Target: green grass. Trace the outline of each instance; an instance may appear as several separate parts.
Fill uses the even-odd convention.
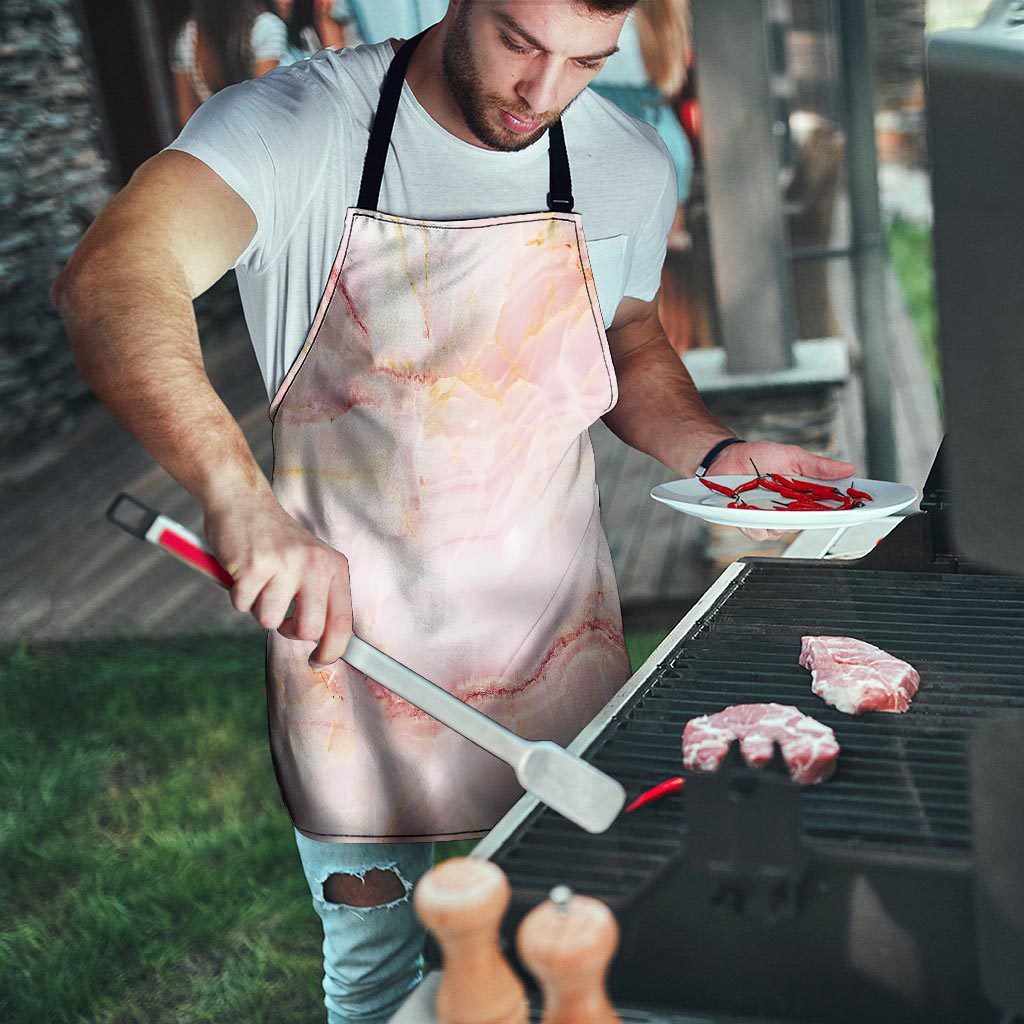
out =
[[[288,819],[278,793],[268,750],[263,685],[263,644],[249,637],[175,641],[128,640],[0,651],[0,1014],[5,1024],[96,1022],[100,1024],[308,1023],[322,1019],[319,922],[312,910]],[[632,665],[637,668],[663,637],[628,637]],[[440,856],[464,855],[474,844],[442,844]]]
[[[894,268],[901,285],[909,313],[916,329],[941,405],[941,380],[937,341],[937,320],[931,229],[898,217],[892,220],[889,227],[889,249]]]

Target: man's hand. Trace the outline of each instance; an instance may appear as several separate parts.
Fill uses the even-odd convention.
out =
[[[247,499],[235,499],[206,507],[204,522],[206,536],[217,557],[235,580],[230,596],[237,611],[251,614],[261,625],[291,639],[319,642],[309,658],[311,664],[326,665],[339,660],[353,631],[348,558],[308,532],[281,508],[275,498],[260,495]],[[294,600],[294,614],[287,613]]]
[[[740,475],[755,476],[754,464],[763,475],[774,472],[784,475],[826,480],[833,480],[855,475],[856,464],[838,461],[814,454],[794,445],[788,445],[767,441],[756,441],[730,445],[713,462],[708,471],[708,476]],[[753,529],[742,529],[745,535],[756,541],[776,539],[788,531]]]

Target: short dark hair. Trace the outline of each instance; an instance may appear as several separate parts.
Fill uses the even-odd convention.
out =
[[[589,8],[600,14],[611,15],[616,15],[629,10],[636,6],[639,0],[575,0],[579,4]]]
[[[569,0],[574,7],[584,7],[599,15],[612,16],[627,12],[644,0]],[[476,0],[464,0],[466,6],[470,6]]]

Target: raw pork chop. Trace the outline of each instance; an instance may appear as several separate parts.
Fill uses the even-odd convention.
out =
[[[799,664],[812,672],[811,691],[843,713],[856,715],[866,711],[905,712],[919,687],[920,676],[912,666],[865,642],[847,637],[803,636]]]
[[[769,763],[773,753],[773,741],[778,741],[793,782],[803,785],[819,783],[834,774],[840,748],[832,730],[792,706],[765,703],[733,705],[715,714],[698,717],[686,723],[683,734],[683,762],[685,768],[698,771],[715,771],[734,739],[739,739],[741,752],[749,765],[759,767]]]

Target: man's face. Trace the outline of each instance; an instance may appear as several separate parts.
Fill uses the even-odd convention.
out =
[[[625,15],[598,15],[582,4],[564,0],[541,3],[528,0],[459,0],[443,49],[443,67],[447,84],[471,132],[489,148],[508,151],[523,149],[542,135],[600,70],[606,56],[615,51]]]

